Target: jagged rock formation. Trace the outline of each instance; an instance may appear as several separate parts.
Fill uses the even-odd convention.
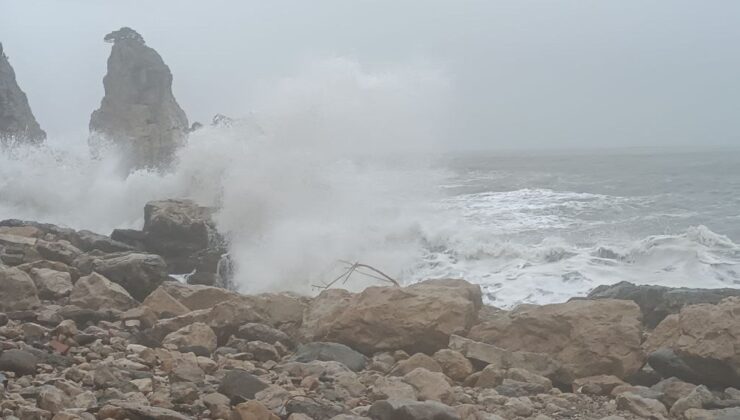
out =
[[[17,83],[14,70],[10,64],[8,58],[4,53],[2,44],[0,42],[0,145],[8,145],[18,143],[38,144],[44,141],[47,134],[41,129],[32,112],[25,94],[20,88]]]
[[[104,41],[114,43],[107,64],[107,73],[103,80],[105,95],[98,110],[93,112],[90,123],[91,145],[94,151],[107,141],[118,147],[122,153],[124,170],[144,168],[164,168],[172,161],[175,151],[183,141],[189,129],[188,120],[185,113],[179,106],[172,93],[172,75],[169,68],[155,50],[145,45],[144,38],[131,28],[123,28],[106,35]]]

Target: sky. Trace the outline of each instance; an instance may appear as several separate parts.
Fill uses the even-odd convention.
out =
[[[0,0],[0,39],[41,126],[53,137],[85,135],[90,113],[98,107],[103,94],[102,81],[110,46],[102,41],[104,35],[123,26],[133,27],[159,52],[174,74],[174,94],[192,121],[208,121],[216,112],[236,117],[250,113],[256,91],[273,80],[292,76],[311,60],[340,57],[358,61],[363,68],[378,69],[407,66],[425,66],[444,75],[449,84],[445,135],[453,148],[470,149],[661,147],[705,146],[734,147],[740,145],[740,26],[740,3],[736,0],[691,1],[679,0],[614,0],[610,1],[552,0],[404,0],[281,0],[259,1],[237,0],[126,0]]]

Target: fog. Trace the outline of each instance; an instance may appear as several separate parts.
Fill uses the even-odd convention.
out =
[[[572,1],[312,1],[196,1],[186,0],[132,1],[1,1],[0,37],[42,127],[55,137],[85,134],[90,112],[99,105],[106,59],[110,46],[101,40],[105,34],[124,25],[134,27],[163,57],[175,75],[174,93],[192,121],[208,121],[215,112],[238,116],[250,113],[256,93],[275,80],[294,74],[298,68],[314,60],[340,57],[352,59],[371,70],[392,66],[424,66],[446,76],[451,86],[445,135],[456,148],[546,148],[684,145],[737,145],[740,123],[735,114],[740,105],[740,57],[735,50],[740,43],[740,3],[733,1],[632,1],[594,2]]]

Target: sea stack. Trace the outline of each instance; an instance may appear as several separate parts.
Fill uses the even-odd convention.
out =
[[[46,134],[41,128],[33,115],[26,96],[17,83],[14,70],[10,64],[8,58],[4,53],[3,47],[0,42],[0,146],[7,146],[19,144],[40,144],[45,140]]]
[[[172,92],[172,73],[159,54],[145,44],[143,37],[133,29],[124,27],[105,36],[104,41],[113,44],[107,64],[107,73],[103,80],[105,95],[98,110],[93,112],[90,120],[91,146],[94,150],[104,144],[113,144],[121,155],[123,169],[128,172],[138,169],[166,169],[172,162],[176,149],[183,143],[189,127],[187,116],[178,104]]]

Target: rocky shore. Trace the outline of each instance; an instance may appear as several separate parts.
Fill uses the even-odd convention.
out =
[[[209,210],[186,200],[164,200],[147,204],[144,229],[115,231],[111,237],[42,223],[7,220],[0,223],[0,408],[4,419],[160,419],[258,419],[492,420],[497,419],[740,419],[740,290],[674,289],[625,283],[595,289],[588,297],[550,306],[523,305],[509,312],[482,304],[480,287],[459,279],[431,280],[404,287],[371,287],[359,293],[330,288],[313,297],[284,293],[243,295],[228,289],[228,277],[224,272],[224,242],[211,223]],[[171,274],[190,273],[188,284],[173,280]]]

